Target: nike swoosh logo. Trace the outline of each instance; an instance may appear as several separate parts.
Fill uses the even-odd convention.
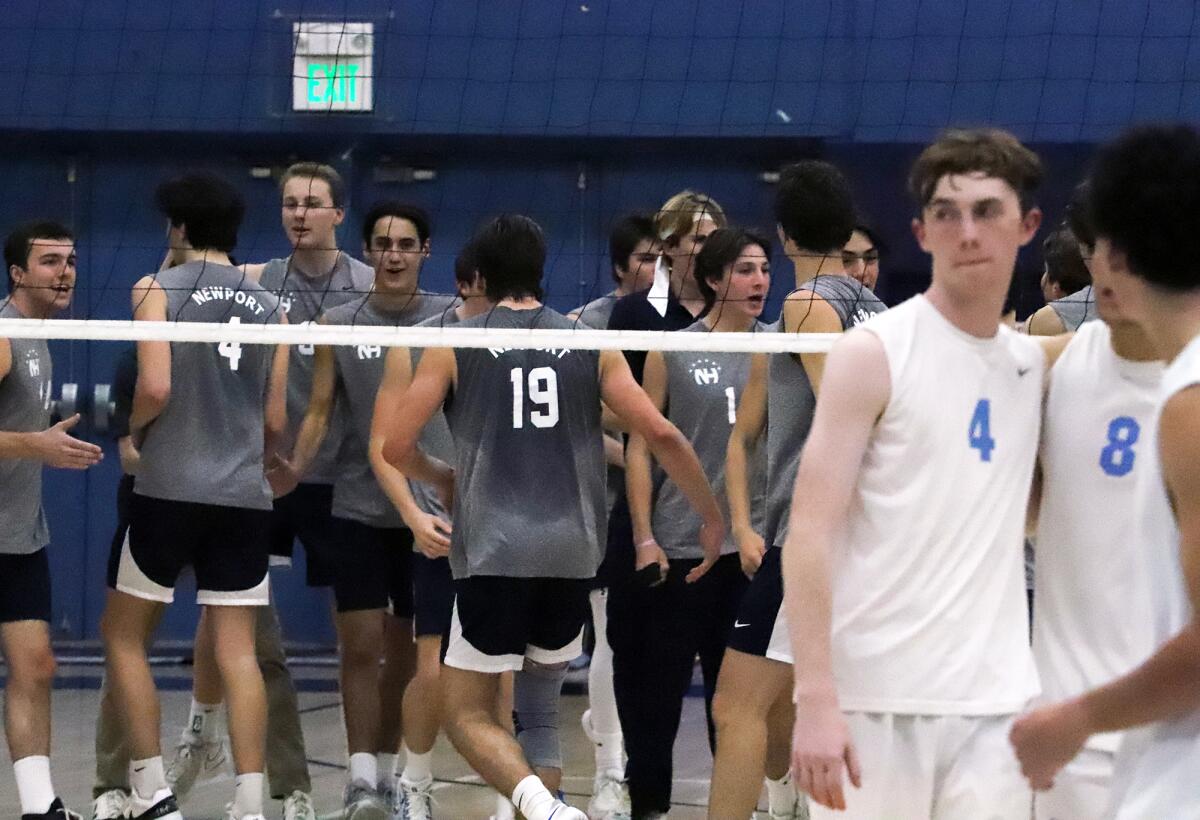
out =
[[[1018,377],[1022,377],[1028,373],[1032,369],[1027,367],[1028,368],[1018,368],[1017,373]]]
[[[744,623],[739,621],[735,621],[734,628],[741,628],[746,627],[752,625],[749,623]]]

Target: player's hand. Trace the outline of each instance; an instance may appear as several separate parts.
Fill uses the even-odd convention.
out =
[[[726,528],[724,520],[718,513],[715,518],[706,521],[702,524],[699,535],[699,541],[702,548],[704,557],[703,561],[689,572],[685,579],[686,583],[695,583],[713,567],[721,555],[721,549],[725,542]]]
[[[413,533],[415,547],[426,557],[432,559],[446,557],[450,552],[452,526],[439,516],[423,512],[420,512],[418,517],[409,525]]]
[[[103,452],[99,446],[73,437],[69,433],[79,422],[81,417],[78,413],[34,435],[32,439],[38,459],[50,467],[80,470],[86,469],[102,460]]]
[[[855,788],[861,788],[861,770],[856,751],[844,718],[833,700],[826,699],[810,702],[804,697],[797,700],[792,750],[792,769],[797,787],[820,805],[836,810],[846,810],[843,773],[849,774],[849,779]]]
[[[635,571],[639,571],[653,564],[658,564],[661,572],[659,584],[666,579],[669,568],[669,561],[663,549],[652,537],[639,542],[635,548]]]
[[[750,527],[737,527],[734,532],[735,538],[738,545],[740,562],[742,571],[748,578],[752,578],[759,568],[766,552],[765,540]]]
[[[265,474],[271,489],[274,498],[285,496],[295,490],[299,483],[299,477],[290,461],[276,454],[270,460],[265,470]]]
[[[1023,772],[1034,790],[1044,790],[1052,787],[1055,775],[1079,753],[1090,734],[1084,712],[1077,700],[1060,703],[1035,709],[1016,720],[1010,732],[1010,739]]]

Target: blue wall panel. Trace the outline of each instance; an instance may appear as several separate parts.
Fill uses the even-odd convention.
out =
[[[856,141],[920,141],[950,123],[987,121],[1034,140],[1100,140],[1133,121],[1196,116],[1196,5],[1190,0],[976,0],[966,2],[763,0],[733,4],[723,0],[600,0],[561,2],[542,0],[414,0],[400,4],[330,0],[208,0],[204,2],[129,0],[9,0],[0,45],[0,78],[12,99],[0,114],[0,128],[288,133],[308,131],[413,134],[491,134],[553,136],[814,136]],[[377,107],[373,114],[325,116],[290,112],[291,24],[297,20],[348,19],[375,23]]]

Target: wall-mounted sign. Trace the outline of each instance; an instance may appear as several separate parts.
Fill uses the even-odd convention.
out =
[[[373,24],[344,22],[298,22],[293,25],[293,66],[292,107],[294,111],[333,112],[363,112],[373,110]]]

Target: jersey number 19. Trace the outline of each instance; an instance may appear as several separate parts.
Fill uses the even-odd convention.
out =
[[[551,428],[557,425],[559,418],[559,408],[557,374],[552,367],[538,367],[530,370],[527,377],[521,368],[513,368],[509,374],[513,389],[513,429],[523,429],[525,420],[525,387],[527,381],[529,398],[535,406],[529,411],[529,421],[536,428]]]

